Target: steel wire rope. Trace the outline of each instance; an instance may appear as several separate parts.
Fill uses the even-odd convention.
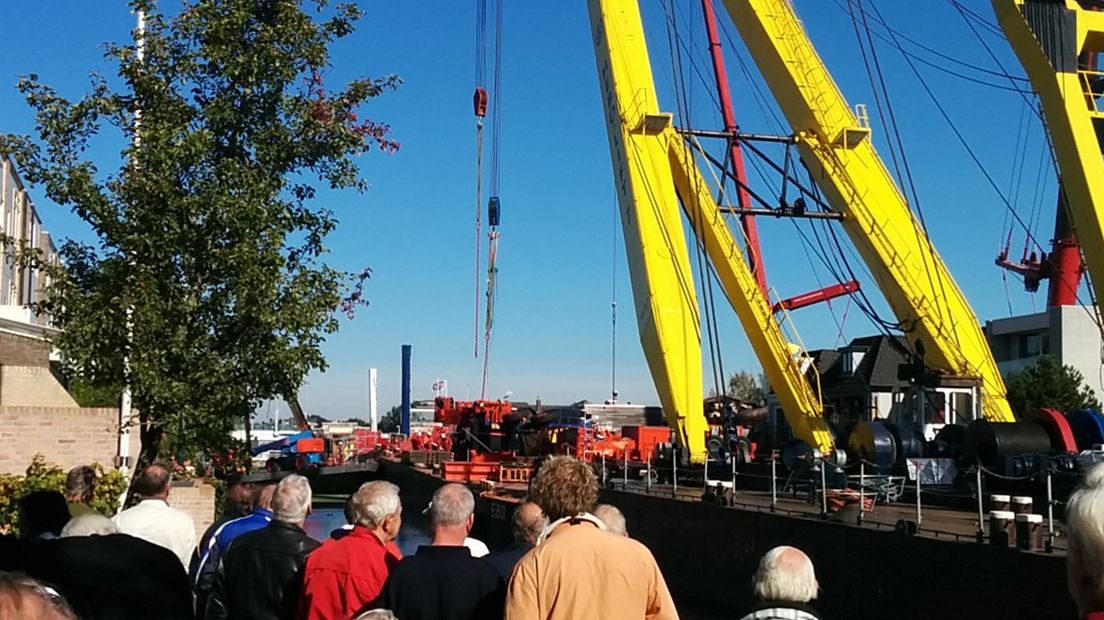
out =
[[[474,300],[474,352],[473,357],[478,358],[480,337],[479,331],[480,323],[481,268],[482,210],[483,148],[484,119],[477,111],[476,147],[475,241]],[[480,88],[485,88],[487,55],[486,48],[487,14],[487,0],[476,0],[476,24],[475,41],[477,98]]]
[[[897,119],[869,24],[862,9],[863,0],[856,0],[873,62],[874,74],[870,74],[870,66],[866,60],[866,54],[863,50],[863,57],[875,96],[875,101],[880,119],[885,122],[884,114],[888,114],[889,126],[892,130],[893,139],[887,142],[892,145],[895,139],[904,173],[903,180],[898,169],[898,181],[907,180],[907,191],[911,194],[911,205],[915,211],[920,223],[920,231],[916,231],[917,241],[926,247],[927,255],[921,258],[929,285],[935,290],[937,286],[942,299],[947,299],[947,289],[943,272],[939,270],[932,271],[938,257],[931,240],[921,202],[917,191]],[[945,304],[931,303],[928,308],[934,306],[940,327],[950,321],[951,317],[944,315]],[[961,349],[961,343],[958,339],[958,331],[952,327],[951,332],[955,338],[955,342]],[[893,155],[893,146],[890,151],[894,159],[894,166],[897,167],[897,155]],[[874,83],[874,75],[877,75],[877,87]],[[903,193],[909,205],[908,193]],[[960,360],[969,366],[969,360]],[[860,38],[860,49],[864,48]],[[881,97],[877,96],[880,87]],[[883,100],[885,108],[884,113],[882,108]],[[856,35],[859,30],[856,24]]]
[[[724,386],[723,366],[720,361],[720,341],[717,333],[716,315],[711,274],[707,266],[708,260],[705,256],[703,236],[705,223],[700,218],[701,205],[696,205],[690,210],[694,215],[691,219],[695,237],[693,241],[704,300],[704,316],[709,347],[711,372],[713,376],[714,391],[719,397],[727,393]],[[690,110],[690,100],[685,81],[685,71],[682,59],[682,46],[677,22],[678,18],[668,0],[662,0],[668,37],[668,50],[671,60],[673,76],[672,85],[675,90],[676,112],[683,121],[684,126],[691,127]],[[686,149],[687,161],[694,161],[688,147],[682,142],[682,147]],[[696,203],[699,193],[695,192],[693,198]]]

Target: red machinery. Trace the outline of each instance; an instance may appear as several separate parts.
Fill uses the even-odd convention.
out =
[[[445,425],[453,425],[456,430],[452,448],[457,460],[468,460],[471,451],[481,453],[496,453],[508,450],[508,438],[505,426],[506,418],[515,411],[511,402],[496,400],[457,401],[451,397],[439,397],[435,399],[434,409],[435,421]]]

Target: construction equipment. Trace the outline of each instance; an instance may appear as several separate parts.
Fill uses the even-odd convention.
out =
[[[434,404],[434,422],[454,426],[455,436],[452,442],[452,449],[457,461],[467,461],[472,451],[486,454],[502,453],[509,450],[509,425],[506,420],[515,410],[510,402],[499,400],[456,401],[453,397],[436,397]]]
[[[821,400],[802,372],[764,294],[725,221],[684,140],[673,128],[671,115],[660,112],[637,0],[588,0],[597,64],[641,342],[665,414],[677,440],[693,463],[705,462],[708,424],[702,413],[701,335],[697,300],[679,210],[679,202],[692,224],[784,410],[795,435],[826,455],[834,451],[834,440],[822,414]]]
[[[927,367],[957,377],[976,377],[981,383],[983,416],[992,421],[1013,421],[1002,378],[975,315],[875,150],[870,137],[871,129],[863,106],[852,110],[831,78],[788,0],[723,0],[727,10],[792,129],[803,162],[826,195],[834,210],[843,214],[842,225],[866,263],[915,351]]]
[[[1065,199],[1060,200],[1055,248],[1045,267],[1067,277],[1051,283],[1051,305],[1076,298],[1079,270],[1076,241],[1080,242],[1086,268],[1096,283],[1104,282],[1104,115],[1104,72],[1097,61],[1104,50],[1104,3],[1094,0],[1080,2],[1073,0],[992,0],[999,23],[1038,95],[1060,173],[1061,192]],[[1065,245],[1057,245],[1067,214],[1077,239],[1069,235]]]

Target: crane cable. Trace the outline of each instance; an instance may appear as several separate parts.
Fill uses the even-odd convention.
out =
[[[489,365],[490,350],[497,294],[497,259],[500,235],[498,229],[500,218],[499,184],[500,180],[500,149],[502,93],[501,86],[503,0],[496,0],[495,5],[495,36],[493,56],[493,77],[492,92],[495,98],[491,111],[490,170],[489,178],[488,221],[488,263],[486,279],[486,309],[484,329],[484,352],[480,398],[485,400]]]
[[[482,199],[482,164],[484,120],[488,104],[488,94],[485,86],[487,60],[486,56],[487,0],[476,0],[476,35],[475,39],[476,71],[476,86],[473,97],[473,106],[476,119],[476,173],[475,218],[474,325],[474,357],[478,359],[479,351],[480,298]]]

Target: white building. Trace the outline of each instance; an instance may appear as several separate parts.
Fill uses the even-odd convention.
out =
[[[987,321],[984,329],[999,369],[1005,377],[1032,364],[1042,355],[1049,355],[1079,371],[1084,378],[1085,383],[1099,396],[1104,396],[1104,374],[1102,370],[1102,335],[1095,308],[1082,306],[1058,306],[1036,314],[1024,315]]]

